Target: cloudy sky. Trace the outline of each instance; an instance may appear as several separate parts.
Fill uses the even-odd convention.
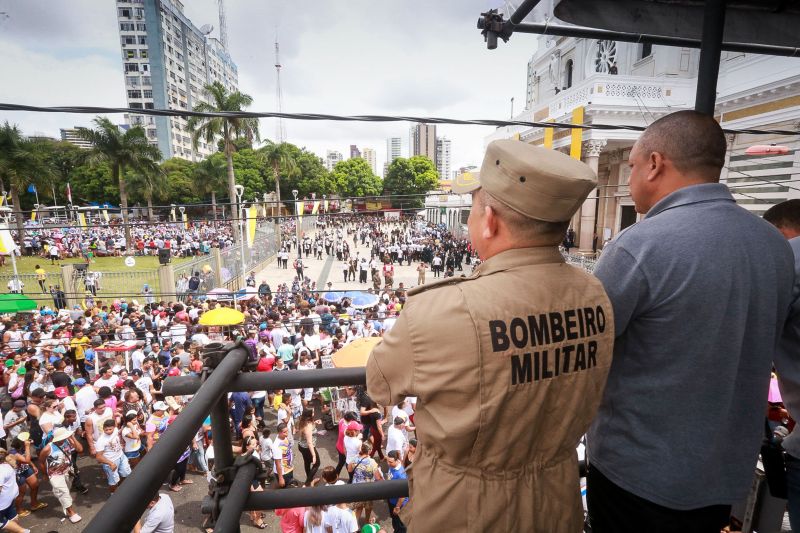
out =
[[[475,25],[480,12],[503,2],[496,0],[227,0],[227,22],[230,51],[239,68],[240,90],[254,97],[253,111],[275,111],[274,39],[277,33],[281,46],[283,111],[337,114],[372,114],[504,119],[509,116],[511,97],[518,111],[524,103],[526,62],[537,46],[534,36],[517,35],[494,51],[488,51]],[[46,106],[69,105],[126,106],[115,4],[112,0],[0,0],[0,102]],[[386,137],[401,136],[407,144],[409,123],[353,123],[286,121],[287,140],[324,156],[327,149],[339,150],[348,157],[350,144],[376,149],[379,173],[386,155]],[[453,148],[452,168],[481,162],[484,138],[493,128],[473,126],[438,126],[437,135],[450,137]],[[0,120],[18,124],[24,133],[58,136],[59,128],[89,124],[93,116],[60,114],[0,112]],[[185,12],[197,27],[207,23],[219,26],[216,0],[185,0]],[[276,127],[274,120],[262,120],[261,137],[274,138]]]

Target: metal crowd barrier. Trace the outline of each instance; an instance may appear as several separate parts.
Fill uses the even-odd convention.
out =
[[[203,500],[201,510],[215,518],[214,532],[239,532],[240,514],[245,511],[375,500],[408,496],[408,483],[403,479],[364,484],[295,489],[284,489],[251,493],[250,486],[259,471],[254,462],[235,463],[231,446],[227,392],[366,384],[365,368],[332,369],[278,372],[242,372],[250,352],[241,344],[229,344],[223,347],[211,345],[205,353],[204,379],[193,377],[172,377],[165,380],[162,391],[167,396],[195,394],[151,451],[147,453],[128,478],[109,499],[84,530],[89,533],[130,532],[183,452],[191,442],[206,416],[211,413],[216,482],[212,487],[212,494]]]

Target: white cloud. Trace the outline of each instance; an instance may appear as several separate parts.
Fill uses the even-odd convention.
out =
[[[276,32],[280,38],[284,111],[351,115],[366,114],[439,116],[463,119],[508,117],[510,97],[515,97],[518,110],[524,100],[526,61],[536,48],[534,36],[518,35],[489,52],[475,26],[479,13],[489,7],[487,0],[412,0],[397,2],[366,0],[331,1],[306,0],[227,1],[227,24],[231,53],[239,68],[241,90],[255,97],[252,110],[275,110],[275,76],[273,43]],[[0,11],[8,11],[11,18],[0,22],[0,68],[5,82],[0,87],[0,101],[45,105],[124,105],[125,99],[115,15],[111,2],[30,0],[24,3],[0,0]],[[324,156],[326,149],[335,149],[349,155],[349,144],[372,147],[377,151],[379,171],[385,158],[385,139],[389,136],[408,137],[409,123],[366,123],[286,121],[288,140]],[[454,170],[460,165],[481,163],[484,136],[493,128],[469,126],[438,126],[438,131],[452,140]],[[92,116],[0,113],[0,118],[19,123],[24,131],[57,134],[59,127],[88,123]],[[186,0],[186,14],[198,27],[208,22],[218,26],[216,0]],[[262,137],[275,138],[275,120],[262,120]]]

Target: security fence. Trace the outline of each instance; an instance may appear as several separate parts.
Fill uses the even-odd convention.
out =
[[[366,384],[365,368],[351,368],[277,372],[245,372],[249,350],[242,344],[209,344],[203,352],[204,367],[200,377],[171,377],[166,379],[162,389],[165,395],[194,395],[153,449],[147,453],[123,484],[110,497],[84,531],[92,533],[106,533],[110,531],[130,531],[164,481],[165,473],[170,471],[192,440],[205,417],[210,413],[215,457],[214,472],[215,478],[200,509],[209,516],[215,532],[238,532],[241,513],[248,510],[265,510],[303,505],[319,505],[358,501],[368,501],[408,496],[408,484],[404,479],[371,483],[250,493],[251,484],[260,474],[260,463],[246,456],[233,459],[227,392],[300,388]]]
[[[77,269],[73,270],[72,285],[67,291],[75,295],[84,294],[90,294],[100,297],[111,299],[140,299],[144,303],[144,285],[148,286],[155,295],[162,292],[158,275],[156,270],[94,271],[90,269]],[[173,288],[163,288],[164,292],[173,292]]]

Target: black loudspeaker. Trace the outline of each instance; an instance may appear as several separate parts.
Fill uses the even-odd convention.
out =
[[[162,248],[158,250],[158,257],[160,265],[165,265],[170,263],[171,259],[171,249]]]
[[[86,272],[87,268],[87,264],[83,263],[76,263],[72,266],[74,266],[74,270],[78,272]]]

